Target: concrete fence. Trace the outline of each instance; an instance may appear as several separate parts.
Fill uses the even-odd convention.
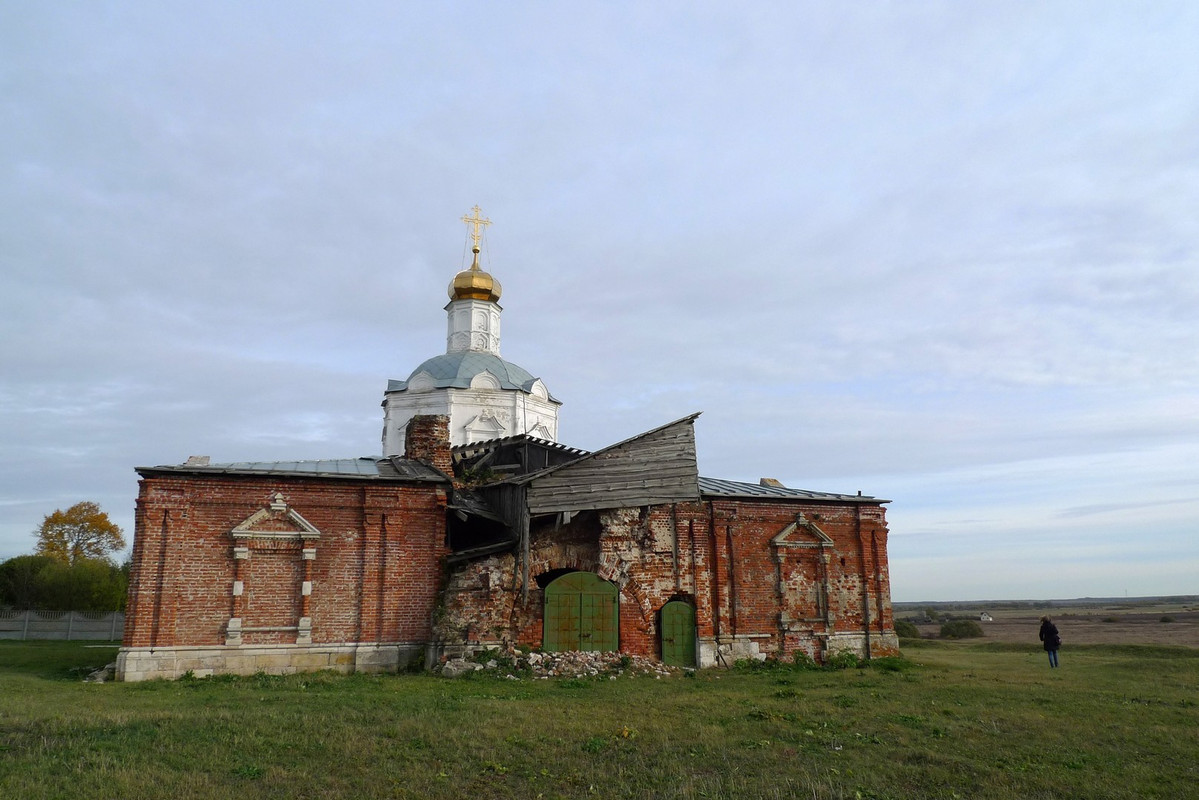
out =
[[[125,616],[123,612],[34,611],[0,610],[0,639],[90,640],[117,641],[122,638]]]

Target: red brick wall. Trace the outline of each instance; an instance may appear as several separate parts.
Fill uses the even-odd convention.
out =
[[[789,658],[802,637],[786,627],[813,633],[860,633],[877,637],[893,627],[886,562],[886,516],[883,506],[827,503],[784,503],[742,499],[707,502],[707,519],[697,518],[695,524],[707,534],[715,579],[702,603],[713,608],[708,630],[701,625],[701,635],[771,633],[776,654]],[[827,580],[821,573],[821,547],[778,548],[771,544],[772,539],[797,518],[799,513],[833,541],[822,549],[828,557],[826,604],[830,624],[826,626],[818,609],[820,587]],[[793,590],[779,596],[779,556],[781,552],[786,586]],[[798,530],[790,539],[815,541]],[[793,620],[789,625],[779,624],[782,611]]]
[[[771,502],[729,499],[582,514],[565,527],[535,519],[530,539],[530,588],[523,598],[512,552],[460,564],[450,571],[446,597],[439,596],[445,554],[445,491],[438,487],[313,478],[162,474],[144,478],[140,484],[125,636],[126,647],[158,647],[223,644],[229,617],[240,616],[244,628],[296,626],[304,606],[299,585],[310,574],[313,588],[307,604],[313,643],[364,642],[499,641],[540,644],[543,593],[533,580],[555,569],[590,570],[620,586],[620,644],[626,652],[658,656],[657,613],[670,598],[684,598],[695,604],[699,637],[753,636],[761,651],[788,658],[798,648],[818,655],[821,634],[858,634],[875,639],[892,628],[884,508],[876,505]],[[271,503],[275,493],[321,533],[317,539],[232,538],[232,530]],[[826,547],[776,547],[771,540],[796,520],[800,513],[832,540]],[[294,631],[243,633],[245,644],[296,641]],[[235,599],[232,585],[238,576],[245,584],[243,596]],[[794,534],[795,541],[816,542],[804,528]],[[234,547],[247,547],[249,559],[234,560]],[[305,563],[301,550],[315,547],[316,558]],[[267,528],[292,524],[273,518]]]
[[[249,558],[241,562],[240,576],[246,586],[239,605],[244,627],[297,626],[301,605],[301,585],[305,572],[301,548],[314,548],[309,603],[313,643],[428,641],[445,551],[445,492],[437,487],[384,485],[340,480],[196,475],[162,475],[144,478],[140,485],[124,645],[132,647],[224,644],[226,623],[234,615],[235,546],[249,548]],[[321,532],[317,539],[233,539],[232,530],[269,504],[277,491],[291,508]],[[295,632],[245,634],[245,643],[295,642]]]

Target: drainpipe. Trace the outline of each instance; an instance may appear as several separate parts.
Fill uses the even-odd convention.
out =
[[[694,526],[694,518],[688,521],[688,532],[689,554],[691,566],[691,590],[696,603],[698,604],[699,596],[698,557]]]
[[[871,660],[869,579],[867,572],[865,543],[862,536],[860,504],[855,504],[855,526],[861,561],[861,582],[863,626],[865,649],[865,660]]]
[[[716,641],[717,657],[720,657],[721,623],[720,614],[719,558],[717,548],[717,536],[713,502],[709,501],[708,505],[709,517],[709,537],[711,548],[711,562],[709,567],[711,584],[713,632]]]
[[[724,652],[721,648],[721,561],[719,553],[716,529],[716,508],[710,499],[707,503],[707,537],[712,547],[712,559],[709,565],[709,577],[711,581],[712,605],[712,639],[716,646],[715,663],[728,667],[729,663],[724,657]]]
[[[832,555],[822,541],[818,549],[821,594],[820,601],[825,635],[822,641],[822,656],[827,658],[830,638],[833,633],[833,619],[830,605],[832,593],[831,588],[831,577],[830,562]]]
[[[730,602],[730,623],[732,636],[737,637],[737,611],[738,599],[736,575],[736,561],[733,532],[731,523],[725,522],[725,533],[728,549],[728,571]]]
[[[672,550],[673,566],[675,589],[676,593],[681,591],[680,551],[679,544],[678,517],[677,503],[672,503],[671,508],[672,534]]]
[[[151,628],[150,645],[151,651],[157,647],[161,621],[163,601],[166,581],[165,570],[169,533],[170,510],[164,509],[162,513],[162,517],[157,565],[157,574],[155,578],[156,589],[155,589]]]

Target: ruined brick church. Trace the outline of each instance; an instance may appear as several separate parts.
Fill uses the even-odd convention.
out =
[[[819,662],[844,650],[865,657],[898,653],[890,603],[884,499],[789,488],[767,478],[756,484],[701,477],[697,468],[693,414],[592,453],[557,443],[559,407],[543,381],[500,355],[500,283],[479,265],[481,231],[488,223],[477,209],[467,218],[475,261],[449,284],[447,350],[386,387],[382,455],[356,459],[216,464],[196,457],[181,465],[142,467],[124,641],[118,659],[118,678],[129,681],[224,673],[393,670],[485,647],[527,645],[550,650],[619,650],[682,666],[717,667],[744,658],[809,656]]]

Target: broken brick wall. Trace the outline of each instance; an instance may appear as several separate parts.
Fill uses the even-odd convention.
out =
[[[529,554],[529,585],[526,592],[521,587],[522,576],[515,552],[500,553],[457,565],[450,569],[442,602],[437,611],[436,637],[439,642],[454,644],[474,643],[541,646],[544,591],[537,579],[565,571],[599,571],[599,544],[601,529],[598,516],[593,512],[579,514],[563,525],[557,518],[540,518],[531,524]]]
[[[544,596],[542,585],[561,570],[589,570],[619,587],[620,647],[623,652],[659,657],[658,612],[671,599],[685,599],[696,608],[697,634],[710,651],[705,664],[741,657],[790,657],[799,650],[818,660],[837,650],[851,649],[865,656],[897,653],[890,605],[884,508],[878,505],[715,499],[708,501],[584,513],[563,527],[547,520],[535,521],[530,538],[530,584],[526,598],[521,595],[516,554],[506,553],[459,565],[450,571],[438,632],[442,641],[541,645]]]
[[[448,415],[416,415],[407,423],[405,431],[405,458],[428,463],[448,476],[453,474]]]

